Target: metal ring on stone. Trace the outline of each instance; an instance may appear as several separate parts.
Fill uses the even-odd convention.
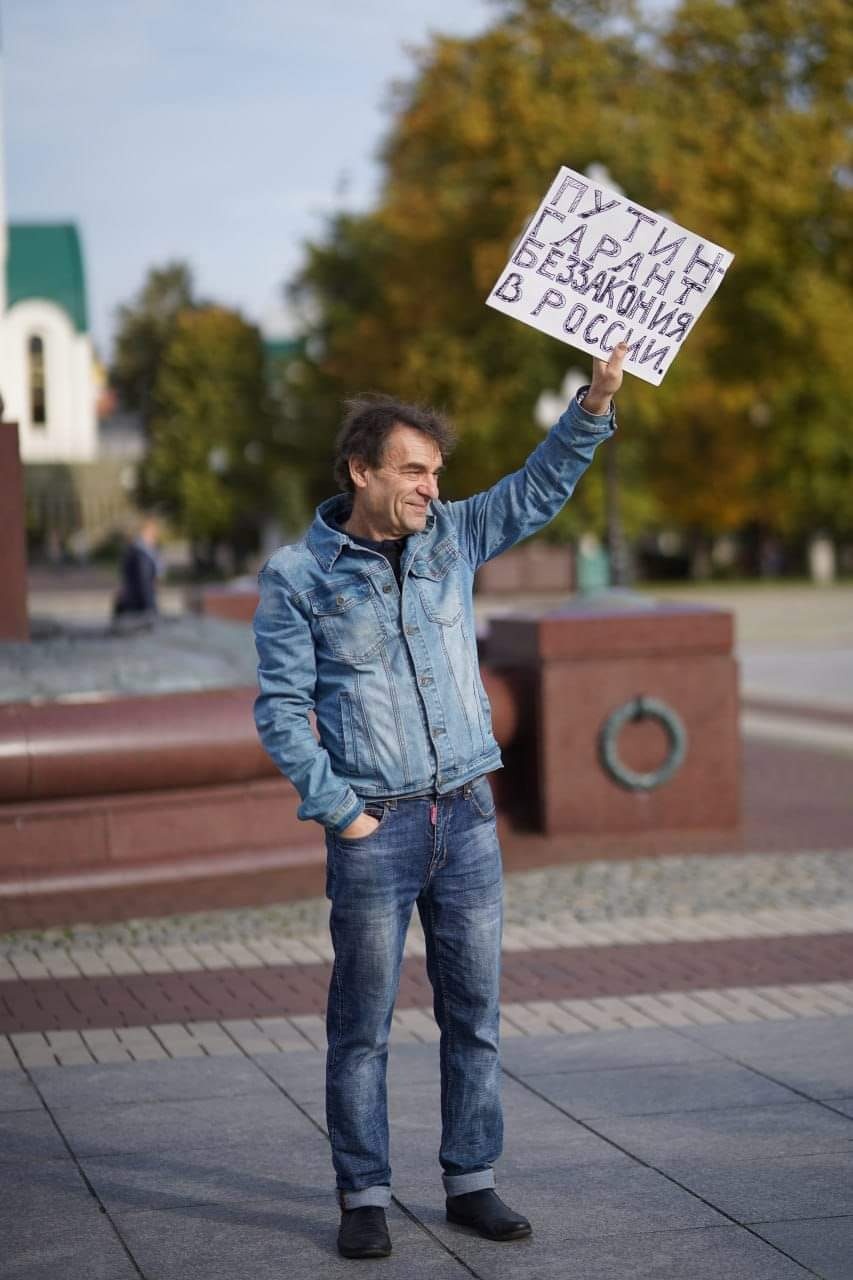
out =
[[[651,791],[671,779],[685,759],[687,746],[687,733],[683,723],[675,711],[661,700],[652,697],[638,696],[613,711],[603,724],[599,734],[599,754],[604,771],[620,785],[632,791]],[[657,769],[647,772],[635,771],[623,763],[618,754],[618,736],[627,723],[652,718],[662,726],[667,736],[669,745],[667,757]]]

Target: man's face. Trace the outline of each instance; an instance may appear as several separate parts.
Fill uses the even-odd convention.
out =
[[[379,467],[374,469],[358,461],[353,463],[352,472],[355,485],[354,512],[360,523],[370,527],[375,538],[398,538],[424,530],[429,510],[430,502],[438,496],[438,479],[443,467],[441,452],[433,439],[416,429],[397,422],[386,441],[384,453]]]
[[[139,535],[146,544],[153,547],[159,543],[161,530],[159,521],[154,517],[149,517],[142,524]]]

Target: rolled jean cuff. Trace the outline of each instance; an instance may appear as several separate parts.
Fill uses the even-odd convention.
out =
[[[391,1186],[381,1184],[355,1191],[338,1189],[338,1195],[340,1207],[347,1210],[369,1206],[389,1207],[391,1203]]]
[[[446,1195],[451,1197],[495,1186],[495,1175],[492,1167],[460,1175],[451,1175],[443,1174],[442,1178]]]

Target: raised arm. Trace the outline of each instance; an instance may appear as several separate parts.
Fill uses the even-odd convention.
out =
[[[465,500],[446,504],[456,526],[461,550],[473,568],[504,551],[543,527],[557,514],[571,495],[578,481],[592,461],[597,446],[612,435],[616,428],[612,397],[621,384],[623,363],[627,348],[620,343],[607,362],[593,360],[593,382],[573,400],[548,435],[531,453],[521,469],[503,478],[490,488]]]
[[[302,799],[297,815],[302,819],[313,819],[335,831],[344,830],[362,812],[363,804],[350,786],[335,776],[328,753],[314,737],[308,717],[314,706],[316,675],[314,647],[309,625],[291,596],[286,582],[273,570],[265,568],[259,576],[260,598],[254,620],[255,641],[259,658],[258,677],[260,691],[254,705],[254,716],[260,738],[270,757],[295,786]]]

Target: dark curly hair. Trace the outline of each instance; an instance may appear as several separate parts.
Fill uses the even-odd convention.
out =
[[[444,416],[431,408],[402,402],[382,394],[370,394],[345,401],[346,414],[336,440],[336,452],[334,464],[334,477],[341,490],[352,493],[355,489],[349,471],[349,458],[358,457],[374,469],[381,465],[387,439],[396,424],[402,424],[421,431],[435,442],[445,463],[456,444],[455,430]]]

